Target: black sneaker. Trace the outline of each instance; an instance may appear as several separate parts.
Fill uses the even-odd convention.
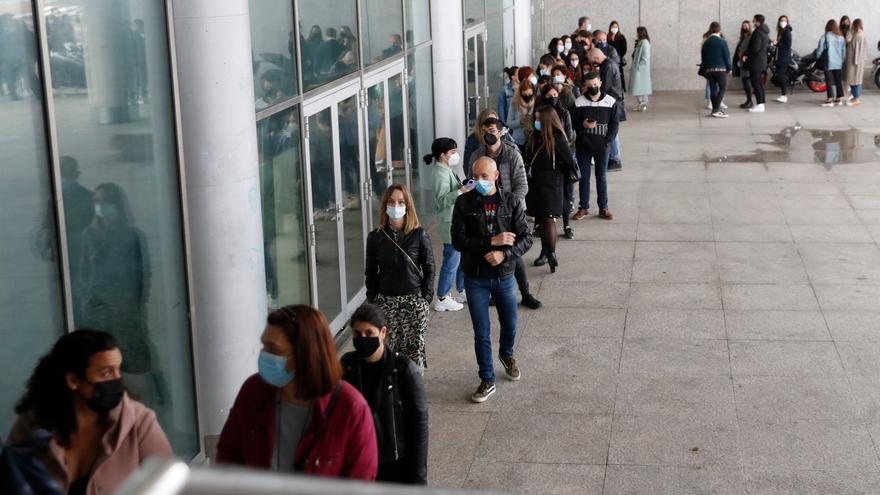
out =
[[[574,238],[574,233],[572,228],[570,227],[565,227],[563,236],[565,239],[569,239],[569,240]]]
[[[531,309],[537,309],[541,308],[542,304],[539,300],[536,299],[533,295],[529,294],[525,294],[522,298],[522,304],[527,307]]]
[[[471,400],[476,403],[481,403],[486,401],[489,397],[495,393],[496,389],[494,382],[490,382],[483,380],[475,392],[471,395]]]
[[[617,171],[622,169],[622,163],[619,161],[609,161],[609,162],[607,170],[610,171]]]
[[[516,361],[514,357],[506,357],[499,356],[499,359],[504,367],[506,373],[510,380],[517,381],[521,379],[521,373],[517,365]]]
[[[755,105],[750,101],[740,104],[740,108],[745,109],[749,109],[753,107]]]

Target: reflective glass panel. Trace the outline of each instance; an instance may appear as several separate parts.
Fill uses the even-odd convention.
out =
[[[430,172],[421,157],[430,153],[434,135],[432,53],[430,45],[418,49],[408,56],[407,93],[409,112],[409,126],[412,168],[411,173],[412,191],[421,223],[427,226],[433,223],[435,214],[430,179]],[[462,154],[464,146],[460,145]]]
[[[402,76],[399,74],[389,78],[387,82],[388,92],[389,124],[389,130],[391,145],[392,182],[397,183],[406,184],[406,173],[405,138],[407,131],[405,124],[404,113],[403,84]]]
[[[71,264],[75,326],[101,329],[115,334],[123,353],[122,375],[131,394],[155,410],[166,434],[179,455],[192,455],[198,451],[180,200],[164,2],[152,0],[116,0],[111,2],[58,0],[47,10],[48,38],[57,40],[51,60],[60,161],[76,171],[76,187],[64,191],[65,220],[78,232],[69,237],[69,256],[79,261]]]
[[[303,90],[307,91],[356,71],[358,67],[358,39],[357,8],[355,0],[303,0],[298,3],[302,65]]]
[[[301,153],[301,137],[298,107],[294,107],[257,122],[257,131],[259,150],[262,211],[267,291],[270,308],[276,308],[290,304],[310,303],[307,244],[304,208],[304,186]]]
[[[369,178],[372,186],[370,190],[371,200],[370,210],[375,211],[387,186],[388,170],[389,165],[386,159],[387,137],[385,130],[385,82],[381,82],[367,89],[367,146],[369,174]],[[371,217],[373,227],[378,225],[378,216]]]
[[[36,72],[36,40],[30,2],[0,1],[0,139],[0,343],[0,360],[3,364],[3,371],[0,375],[0,437],[6,436],[14,421],[14,405],[24,391],[24,386],[37,361],[63,332],[64,322],[60,285],[56,225],[44,127],[40,80]],[[74,171],[62,168],[65,178],[62,186],[65,192],[76,189]],[[91,210],[90,203],[86,209],[86,216]]]
[[[341,310],[339,235],[337,221],[337,211],[334,156],[335,143],[333,138],[331,108],[327,109],[308,117],[309,133],[309,165],[311,180],[312,203],[316,245],[314,249],[318,298],[317,306],[331,321]]]
[[[485,0],[464,0],[464,24],[466,25],[484,18],[485,16]]]
[[[413,46],[431,39],[431,31],[430,0],[406,0],[406,18],[407,24],[405,36],[406,40],[408,46]]]
[[[467,39],[465,50],[466,76],[467,116],[468,122],[467,129],[473,129],[479,110],[478,80],[477,63],[477,37],[475,36]]]
[[[342,196],[342,223],[344,239],[347,300],[351,300],[364,285],[365,265],[364,261],[366,229],[364,211],[360,195],[362,179],[359,140],[360,128],[357,97],[353,96],[338,104],[339,153]]]
[[[362,12],[364,16],[363,23],[363,31],[365,66],[394,56],[403,52],[403,14],[401,0],[369,0],[361,3]]]
[[[286,100],[298,92],[295,70],[296,64],[296,50],[294,33],[293,4],[290,0],[249,0],[249,6],[251,30],[251,43],[253,62],[256,110],[259,111]]]
[[[506,47],[506,42],[504,30],[505,24],[505,16],[498,1],[489,1],[486,26],[487,30],[487,54],[486,61],[488,70],[486,83],[489,87],[488,97],[484,102],[484,106],[495,108],[498,95],[506,80],[503,70],[508,61],[505,51]]]

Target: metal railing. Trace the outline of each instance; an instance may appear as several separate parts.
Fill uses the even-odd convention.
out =
[[[192,467],[183,462],[152,459],[147,462],[117,491],[117,495],[240,495],[244,494],[263,495],[475,495],[489,495],[494,492],[456,490],[327,479],[322,478],[255,470],[223,467],[201,468]]]

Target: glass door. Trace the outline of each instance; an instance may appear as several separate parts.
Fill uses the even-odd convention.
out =
[[[344,314],[363,297],[363,287],[365,235],[368,227],[365,207],[369,202],[363,195],[365,179],[360,125],[358,114],[360,85],[355,81],[304,104],[306,167],[308,178],[309,231],[311,250],[313,302],[330,320],[334,329],[341,328]]]
[[[464,34],[465,50],[466,94],[466,103],[467,125],[468,130],[472,129],[479,112],[488,105],[488,84],[486,56],[487,48],[486,23],[481,23],[473,27],[467,29]]]

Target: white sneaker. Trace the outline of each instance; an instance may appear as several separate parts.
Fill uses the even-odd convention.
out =
[[[748,110],[749,112],[754,113],[764,113],[765,111],[765,105],[763,104],[758,104]]]
[[[434,310],[438,312],[451,311],[460,311],[464,307],[460,302],[455,301],[452,297],[448,296],[444,298],[436,300],[433,305]]]
[[[728,109],[729,107],[722,101],[720,105],[720,108],[723,109]]]
[[[718,118],[728,118],[728,114],[726,112],[722,111],[718,111],[711,114],[709,114],[713,117]]]
[[[835,107],[833,106],[835,105],[833,101],[825,101],[819,106],[827,108]]]
[[[844,103],[843,99],[837,99],[836,102],[837,106],[843,106],[844,104]]]
[[[787,103],[788,99],[786,95],[782,95],[776,99],[777,102],[782,103]]]
[[[458,292],[458,295],[453,297],[453,299],[457,302],[461,304],[466,304],[467,302],[467,298],[466,291],[462,290]]]
[[[710,110],[714,109],[713,108],[712,104],[710,100],[707,100],[707,104],[706,108]]]

